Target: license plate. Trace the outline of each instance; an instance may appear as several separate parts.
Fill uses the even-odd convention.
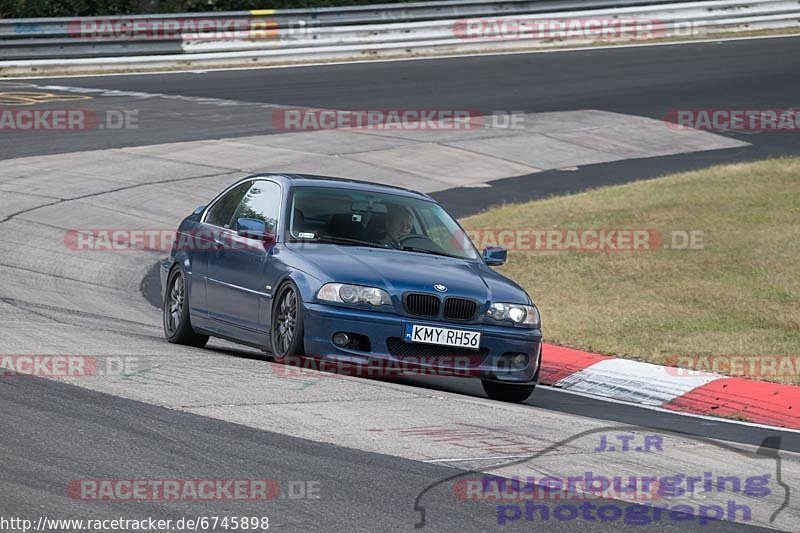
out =
[[[466,348],[477,350],[480,346],[480,332],[452,329],[412,324],[407,324],[404,337],[406,342],[451,346]]]

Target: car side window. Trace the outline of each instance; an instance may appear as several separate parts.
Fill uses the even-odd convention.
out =
[[[240,218],[246,218],[259,220],[265,222],[267,231],[272,233],[276,232],[281,201],[281,191],[279,185],[270,181],[256,181],[245,195],[237,207],[231,222],[231,224],[235,224],[235,221]]]
[[[226,228],[230,227],[233,214],[247,192],[252,187],[252,182],[247,181],[235,187],[229,191],[213,205],[207,214],[205,222],[212,225]]]

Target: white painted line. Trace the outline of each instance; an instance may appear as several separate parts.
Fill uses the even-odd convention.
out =
[[[267,109],[288,108],[288,106],[281,106],[276,104],[252,102],[211,97],[187,96],[177,94],[159,93],[153,93],[138,91],[132,91],[109,89],[104,89],[58,85],[28,84],[29,87],[43,90],[67,92],[102,97],[119,97],[140,99],[151,98],[157,98],[182,101],[206,105],[229,106],[243,106],[267,108]]]
[[[82,74],[67,74],[40,76],[20,76],[0,77],[0,81],[7,80],[23,80],[38,79],[128,76],[148,75],[187,74],[200,75],[212,72],[261,70],[360,64],[365,63],[383,63],[407,61],[419,61],[476,57],[487,56],[485,57],[512,55],[573,52],[663,46],[677,46],[691,44],[717,44],[729,42],[771,39],[800,38],[800,33],[775,35],[721,38],[654,43],[642,43],[622,45],[612,45],[592,46],[561,49],[531,50],[436,55],[420,57],[408,57],[361,60],[349,60],[278,65],[269,65],[246,67],[238,67],[204,68],[200,70],[160,70],[144,72]]]
[[[445,463],[454,462],[477,461],[502,460],[510,460],[521,459],[526,458],[531,456],[531,453],[526,455],[503,456],[491,457],[484,457],[462,458],[437,459],[424,460],[420,462],[429,463]]]

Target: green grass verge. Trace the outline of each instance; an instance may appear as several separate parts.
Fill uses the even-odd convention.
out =
[[[548,341],[598,352],[657,363],[675,355],[800,355],[800,158],[784,158],[749,164],[728,165],[533,202],[497,207],[461,221],[467,229],[657,229],[669,235],[671,231],[701,231],[705,242],[702,249],[670,249],[661,247],[646,251],[510,251],[508,263],[499,270],[525,287],[542,310],[544,332]],[[778,381],[800,382],[796,375],[777,377]]]

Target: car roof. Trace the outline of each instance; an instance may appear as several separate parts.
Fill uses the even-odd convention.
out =
[[[366,181],[337,177],[291,173],[268,173],[249,176],[240,181],[249,180],[255,178],[271,178],[280,181],[289,187],[299,187],[312,186],[336,188],[391,194],[433,201],[431,197],[424,193],[410,189],[396,186],[380,184]]]

